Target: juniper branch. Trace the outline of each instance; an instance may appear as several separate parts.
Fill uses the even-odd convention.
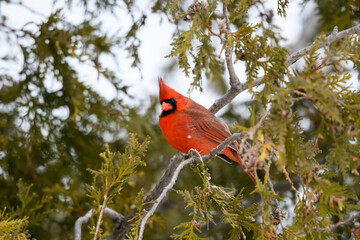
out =
[[[341,39],[354,34],[358,34],[360,31],[360,24],[345,30],[338,32],[338,30],[337,26],[335,26],[331,34],[325,38],[325,40],[319,43],[318,44],[317,49],[319,49],[327,46],[333,42],[337,40]],[[288,66],[292,65],[302,57],[310,52],[310,51],[314,46],[314,42],[313,44],[309,46],[299,50],[294,53],[293,53],[287,57],[287,61],[286,62]]]
[[[225,57],[229,74],[230,89],[225,93],[225,95],[215,101],[212,106],[210,106],[209,110],[214,113],[218,112],[221,108],[230,103],[236,96],[245,91],[249,88],[248,84],[242,84],[236,74],[233,67],[231,55],[226,52],[232,50],[227,46],[225,46]],[[325,41],[319,43],[316,49],[319,49],[327,46],[333,42],[354,34],[358,34],[360,31],[360,23],[358,25],[340,32],[337,31],[337,27],[335,27],[333,31],[329,36],[325,38]],[[286,63],[289,67],[309,52],[314,47],[314,43],[309,46],[299,50],[294,53],[290,54],[287,58]],[[260,77],[253,81],[252,86],[255,87],[259,85],[262,81],[263,77]],[[225,15],[226,7],[224,7],[224,17]],[[234,80],[238,79],[238,83]]]
[[[153,200],[160,199],[160,195],[165,195],[169,189],[165,190],[165,189],[173,179],[174,174],[182,169],[185,165],[181,166],[181,169],[177,171],[178,167],[185,160],[181,154],[177,154],[172,159],[170,163],[167,167],[163,175],[152,191],[147,196],[144,201],[145,203],[141,211],[148,212],[152,209],[156,210],[160,202],[153,208],[154,203]],[[230,79],[229,79],[231,88],[228,91],[223,97],[215,101],[213,105],[208,109],[212,112],[215,113],[234,99],[240,93],[248,89],[248,84],[241,84],[234,70],[231,57],[231,48],[226,47],[225,56]],[[137,210],[135,208],[129,215],[121,219],[121,221],[117,222],[112,234],[108,239],[124,239],[126,235],[132,227],[131,224],[135,222]],[[245,133],[235,133],[213,149],[209,155],[201,157],[205,162],[214,157],[233,142],[238,139],[242,138],[244,134],[250,134],[255,132],[250,129]],[[327,38],[327,44],[345,37],[354,33],[358,33],[360,29],[360,25],[357,26],[333,35],[331,38]],[[287,63],[289,66],[305,55],[293,53],[287,59]],[[258,86],[262,80],[262,76],[252,83],[253,86]],[[287,179],[290,184],[292,189],[295,189],[293,183],[287,174]],[[224,12],[223,16],[227,18],[226,14],[227,12],[226,6],[222,8]],[[319,45],[318,48],[324,47],[327,45]],[[265,118],[266,113],[261,120],[262,122]],[[175,177],[173,181],[177,181]]]
[[[194,154],[191,158],[185,160],[181,154],[176,154],[172,159],[170,163],[165,172],[158,183],[155,187],[146,198],[144,201],[144,204],[141,211],[146,213],[145,217],[141,220],[140,224],[139,235],[139,239],[142,239],[145,226],[147,220],[155,211],[167,193],[172,187],[175,183],[181,170],[193,160],[198,160]],[[131,224],[136,221],[135,215],[136,216],[137,211],[135,208],[129,215],[122,220],[114,230],[110,239],[123,239],[127,233],[131,228]],[[202,161],[206,162],[213,158],[232,143],[236,140],[243,138],[244,133],[236,133],[226,139],[220,144],[210,152],[210,154],[202,157]],[[268,111],[259,121],[256,125],[249,129],[246,133],[248,136],[252,136],[256,130],[262,123],[268,114]],[[188,151],[191,155],[192,150]]]
[[[223,97],[222,97],[214,102],[214,104],[208,109],[212,112],[215,113],[221,109],[224,106],[231,102],[231,100],[235,98],[239,93],[243,91],[244,86],[240,81],[238,77],[235,72],[232,60],[232,51],[230,47],[228,45],[227,41],[224,41],[225,54],[225,58],[228,71],[229,75],[230,88]],[[227,7],[225,1],[223,4],[223,16],[225,19],[226,29],[229,30],[229,20],[227,16]]]
[[[181,154],[175,154],[172,158],[163,175],[159,181],[150,193],[145,197],[144,204],[141,210],[143,212],[149,212],[153,205],[155,200],[159,198],[162,194],[164,190],[170,183],[173,177],[179,166],[184,160],[184,156]],[[120,221],[116,222],[112,233],[109,239],[124,239],[127,233],[131,230],[132,226],[131,225],[137,220],[136,215],[138,212],[135,207],[132,212]]]
[[[341,222],[339,222],[335,224],[331,227],[330,232],[332,232],[336,230],[336,228],[340,227],[341,226],[346,225],[357,218],[360,218],[360,212],[358,213],[353,215],[347,219]]]
[[[143,236],[144,228],[145,230],[145,225],[148,219],[155,211],[167,193],[174,185],[175,184],[179,174],[183,167],[190,163],[192,160],[192,158],[190,158],[186,160],[182,162],[181,162],[174,172],[169,183],[163,190],[157,199],[156,199],[151,208],[146,214],[140,223],[139,235],[138,239],[141,240],[142,240]]]

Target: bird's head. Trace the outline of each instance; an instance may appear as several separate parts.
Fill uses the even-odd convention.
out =
[[[161,77],[158,79],[159,87],[159,101],[161,105],[162,111],[162,116],[164,116],[176,111],[176,110],[180,110],[184,109],[190,104],[191,100],[188,98],[179,93],[165,84]]]

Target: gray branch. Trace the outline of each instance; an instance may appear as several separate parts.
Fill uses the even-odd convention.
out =
[[[88,222],[91,217],[93,213],[93,209],[91,209],[83,216],[78,218],[75,223],[74,230],[74,240],[81,240],[81,236],[82,232],[81,229],[82,225]]]
[[[226,93],[226,94],[219,99],[215,100],[214,104],[208,109],[212,112],[215,113],[228,104],[233,100],[236,96],[245,91],[249,88],[248,84],[241,84],[238,77],[235,72],[232,61],[231,52],[230,48],[225,44],[225,58],[229,74],[230,89]],[[335,27],[333,31],[329,36],[325,38],[325,41],[321,42],[317,45],[317,49],[325,47],[335,41],[360,32],[360,23],[358,25],[340,32],[337,31],[337,27]],[[291,54],[287,58],[286,63],[289,67],[304,56],[310,52],[310,50],[314,47],[314,43],[309,46],[299,50]],[[262,81],[263,77],[259,77],[252,83],[253,87],[258,86]]]
[[[331,227],[330,232],[336,231],[335,230],[339,227],[345,225],[346,225],[351,222],[357,218],[360,218],[360,212],[357,212],[359,213],[353,215],[347,219],[341,222],[339,222],[335,224]]]
[[[163,175],[152,191],[145,198],[143,206],[141,210],[143,212],[149,212],[152,207],[154,203],[154,200],[158,199],[163,192],[165,188],[169,185],[175,173],[182,161],[184,161],[184,155],[179,153],[173,156]],[[128,216],[124,217],[121,221],[116,222],[112,233],[109,239],[125,239],[126,235],[132,228],[131,224],[138,220],[135,217],[138,212],[135,207],[132,212]]]
[[[78,218],[75,223],[74,230],[74,240],[81,240],[82,231],[81,229],[82,225],[88,222],[92,215],[94,211],[95,210],[91,209],[83,216]],[[113,220],[113,222],[117,222],[122,220],[124,217],[120,214],[113,210],[107,207],[104,210],[104,214]]]
[[[163,175],[152,191],[147,196],[144,201],[144,205],[140,211],[152,214],[156,209],[165,195],[172,183],[175,183],[178,175],[181,169],[190,162],[189,159],[184,161],[184,155],[178,154],[173,156]],[[208,109],[212,112],[215,113],[230,102],[240,93],[248,89],[248,84],[241,84],[234,70],[234,67],[232,61],[231,49],[225,45],[225,54],[226,62],[229,74],[229,79],[231,87],[223,97],[215,101],[213,105]],[[137,210],[134,208],[132,212],[127,216],[118,221],[115,221],[115,225],[112,233],[109,239],[124,239],[133,226],[132,225],[136,220]],[[339,33],[332,32],[334,33],[325,39],[327,39],[324,44],[318,45],[318,49],[324,47],[334,41],[355,33],[358,33],[360,29],[360,24],[354,27]],[[236,133],[227,139],[216,148],[212,150],[210,154],[201,158],[206,161],[214,157],[234,141],[241,138],[242,134],[240,133]],[[290,65],[294,63],[306,54],[306,49],[313,47],[309,45],[309,47],[302,49],[302,54],[298,53],[300,51],[290,55],[287,59],[287,64]],[[262,77],[257,79],[253,83],[253,87],[258,85],[262,82]],[[226,16],[226,8],[224,8],[224,16]],[[142,221],[143,225],[146,223],[146,220]],[[144,226],[143,226],[140,231],[143,232]],[[249,130],[246,134],[251,134]]]
[[[192,157],[188,159],[184,160],[184,155],[180,153],[173,157],[169,165],[158,183],[155,187],[144,200],[144,204],[141,211],[146,213],[145,217],[141,220],[139,234],[139,239],[142,239],[145,226],[147,220],[155,211],[158,206],[166,195],[166,194],[172,187],[175,184],[179,174],[183,167],[189,164],[192,160],[196,160],[196,154]],[[135,208],[128,216],[123,218],[120,222],[116,223],[112,234],[108,239],[124,239],[126,235],[131,229],[131,224],[137,220],[135,217],[138,212]],[[243,133],[236,133],[231,136],[224,140],[224,141],[211,151],[209,155],[204,156],[199,160],[203,160],[205,163],[209,160],[213,158],[219,153],[227,147],[233,142],[242,138]],[[267,114],[265,114],[260,120],[257,125],[247,131],[247,134],[251,134],[261,123]],[[193,153],[197,151],[192,149],[189,152]]]
[[[228,44],[226,40],[223,44],[224,44],[225,52],[225,59],[229,75],[229,78],[230,88],[223,97],[215,101],[213,105],[208,110],[214,113],[215,113],[221,109],[223,107],[232,101],[240,92],[244,91],[244,84],[241,84],[241,83],[235,71],[232,59],[232,51]],[[229,22],[227,15],[227,7],[224,1],[223,6],[223,15],[225,20],[226,28],[227,32],[230,29]]]
[[[143,236],[144,228],[145,230],[145,225],[149,217],[154,213],[158,206],[164,198],[169,190],[173,187],[176,182],[177,179],[179,174],[183,167],[190,163],[192,160],[192,158],[190,158],[186,160],[182,162],[181,162],[174,172],[174,173],[169,183],[163,190],[159,196],[155,201],[150,210],[146,213],[145,217],[141,220],[140,224],[139,235],[138,240],[142,240]]]
[[[319,49],[325,47],[329,45],[333,42],[337,40],[341,39],[354,34],[358,34],[360,31],[360,24],[357,25],[351,28],[338,32],[338,28],[334,27],[333,31],[330,35],[326,37],[324,41],[319,43],[317,47],[317,49]],[[289,66],[293,64],[305,55],[309,53],[312,48],[313,48],[315,43],[313,43],[313,44],[309,46],[299,50],[294,53],[293,53],[287,57],[287,59],[286,64]]]

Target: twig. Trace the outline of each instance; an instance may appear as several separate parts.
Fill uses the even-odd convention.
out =
[[[161,179],[155,187],[146,198],[144,201],[145,203],[141,211],[146,213],[145,217],[141,220],[139,232],[139,239],[142,239],[145,226],[147,220],[155,211],[162,200],[166,195],[167,192],[172,188],[176,181],[179,173],[183,167],[191,162],[194,158],[190,158],[184,161],[183,160],[183,155],[179,154],[174,156],[171,162],[167,168]],[[135,218],[137,211],[135,208],[131,213],[120,222],[119,222],[117,227],[115,227],[113,232],[109,239],[123,239],[127,233],[131,228],[131,224],[136,220]],[[224,141],[211,151],[209,155],[202,156],[202,160],[206,163],[209,159],[215,156],[227,147],[233,142],[243,136],[243,133],[236,133],[224,140]],[[252,137],[257,128],[260,126],[269,112],[267,112],[259,121],[256,125],[249,129],[246,134]]]
[[[110,188],[107,187],[104,197],[103,206],[102,204],[98,220],[96,226],[95,232],[93,240],[96,240],[97,238],[98,233],[100,229],[101,222],[104,212],[105,209],[107,204],[108,198],[108,193]]]
[[[138,240],[142,240],[144,231],[145,225],[149,217],[154,213],[158,206],[166,195],[166,194],[174,185],[175,184],[179,174],[183,167],[190,163],[192,160],[192,158],[190,158],[186,160],[180,163],[180,164],[176,169],[169,183],[163,190],[158,198],[156,199],[151,208],[146,214],[144,218],[142,219],[140,224],[139,235]]]
[[[74,240],[81,240],[81,235],[82,233],[81,228],[82,224],[84,224],[88,222],[92,215],[94,210],[92,209],[91,209],[83,216],[78,218],[75,223],[74,230]]]
[[[213,105],[208,109],[214,113],[218,112],[220,109],[229,103],[238,95],[249,88],[248,84],[243,84],[239,83],[239,84],[232,85],[232,79],[238,79],[234,71],[232,71],[233,66],[232,62],[231,55],[227,55],[225,51],[225,56],[229,74],[230,80],[230,88],[225,94],[225,95],[215,101]],[[350,35],[360,33],[360,24],[337,33],[337,27],[335,27],[333,31],[329,36],[325,38],[325,41],[321,42],[317,45],[317,49],[319,49],[327,46],[333,42],[346,37]],[[314,47],[314,43],[309,46],[299,50],[294,53],[290,54],[287,58],[286,63],[289,67],[305,55],[310,52],[310,50]],[[260,85],[264,77],[258,77],[252,84],[253,87]],[[230,50],[227,46],[225,50]]]
[[[144,212],[148,212],[153,206],[152,200],[153,201],[160,198],[158,197],[163,194],[164,190],[169,184],[174,174],[183,160],[183,156],[181,154],[177,154],[172,159],[160,180],[155,187],[147,196],[144,201],[146,203],[141,210]],[[239,80],[235,73],[231,59],[231,51],[228,55],[225,50],[225,55],[227,63],[229,74],[232,74],[230,84],[233,80],[234,88],[233,85],[223,97],[215,101],[213,105],[208,109],[212,112],[215,113],[230,102],[240,93],[248,89],[248,85],[246,84],[236,83],[236,79]],[[117,223],[109,239],[124,239],[126,235],[132,227],[131,224],[135,222],[137,210],[135,208],[130,214]],[[208,155],[203,157],[204,161],[213,157],[224,149],[235,140],[240,138],[243,134],[241,133],[236,133],[219,145]],[[359,32],[360,28],[358,24],[357,28],[352,28],[341,32],[337,34],[333,41],[343,38],[346,36]],[[290,65],[300,59],[304,54],[300,55],[292,54],[287,59],[287,63]],[[299,193],[294,186],[294,184],[285,169],[284,173],[288,182],[297,195],[299,200],[301,201]],[[263,77],[260,77],[251,84],[254,86],[258,86],[262,81]],[[257,125],[264,119],[264,115]],[[326,46],[319,45],[318,48]],[[251,134],[248,130],[246,134]],[[160,202],[156,204],[160,205]],[[226,17],[224,13],[224,17]]]
[[[49,17],[43,14],[44,13],[39,12],[32,8],[26,5],[22,2],[21,1],[17,2],[13,1],[8,1],[10,2],[6,2],[8,3],[20,6],[32,13],[41,17],[45,18]]]
[[[288,172],[287,171],[285,167],[284,166],[282,170],[286,178],[286,179],[289,183],[291,188],[296,194],[298,198],[298,201],[301,202],[301,198],[299,193],[295,187],[290,177]]]
[[[229,75],[230,88],[226,93],[224,96],[219,99],[215,100],[214,104],[208,110],[214,113],[215,113],[221,109],[223,107],[232,101],[240,92],[244,91],[244,86],[240,81],[238,77],[235,72],[232,60],[232,53],[231,49],[228,45],[226,39],[223,43],[223,48],[225,48],[225,58],[228,71]],[[223,6],[223,17],[224,17],[227,30],[229,30],[229,21],[227,15],[227,7],[224,1]]]
[[[94,211],[95,210],[91,209],[83,216],[78,218],[75,223],[74,230],[74,240],[81,240],[82,231],[81,230],[82,224],[84,224],[88,222],[92,215]],[[110,218],[115,222],[115,221],[119,221],[123,218],[125,218],[122,215],[111,209],[107,207],[104,210],[104,214]]]
[[[215,157],[215,156],[226,148],[232,143],[236,140],[245,139],[245,136],[243,135],[249,136],[248,138],[252,139],[256,131],[261,125],[270,112],[268,110],[261,118],[255,126],[250,127],[246,133],[235,133],[231,136],[226,139],[211,151],[210,154],[202,157],[202,158],[206,164],[208,160]]]
[[[225,51],[225,55],[226,63],[229,74],[229,79],[231,88],[234,88],[235,90],[241,88],[241,84],[239,79],[235,72],[232,60],[232,52],[230,46],[229,46],[227,41],[224,42]],[[225,20],[226,30],[229,30],[229,21],[227,15],[227,7],[225,1],[223,4],[223,15],[225,16]]]
[[[317,49],[319,49],[329,45],[330,44],[335,41],[346,37],[350,35],[359,33],[360,31],[360,24],[357,25],[351,28],[338,32],[337,27],[334,27],[333,31],[328,37],[327,36],[323,42],[318,43]],[[293,53],[287,57],[287,59],[286,64],[289,66],[293,64],[297,61],[302,57],[310,52],[310,51],[314,46],[314,42],[313,44],[309,46],[299,50],[294,53]]]
[[[341,222],[339,222],[335,224],[331,227],[330,232],[333,232],[337,228],[341,226],[346,225],[350,222],[357,218],[360,218],[360,212],[357,212],[359,213],[353,215],[347,219]]]
[[[202,157],[203,161],[206,163],[211,159],[213,158],[222,151],[226,148],[232,143],[237,140],[241,139],[243,137],[244,133],[235,133],[226,139],[211,151],[210,154],[206,155]]]

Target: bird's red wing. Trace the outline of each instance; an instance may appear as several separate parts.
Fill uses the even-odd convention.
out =
[[[226,127],[218,121],[215,119],[202,119],[197,121],[193,121],[193,124],[196,130],[204,137],[219,144],[223,142],[226,139],[231,136],[231,134],[227,127],[226,125]],[[234,143],[233,143],[229,145],[229,148],[234,149],[232,150],[238,151]]]
[[[222,125],[218,124],[218,122],[213,120],[206,120],[202,119],[198,121],[194,121],[193,124],[195,128],[201,135],[218,143],[220,143],[230,136],[230,134],[226,131]]]

